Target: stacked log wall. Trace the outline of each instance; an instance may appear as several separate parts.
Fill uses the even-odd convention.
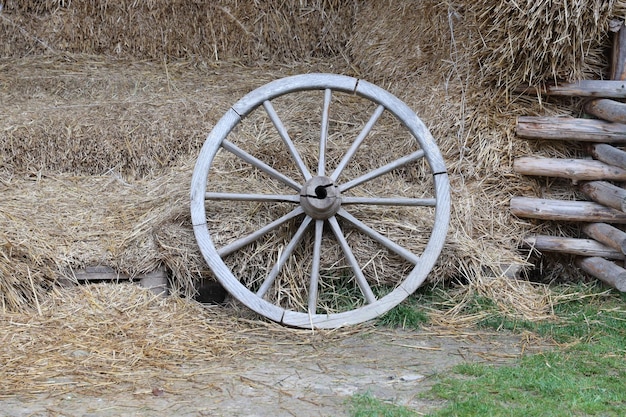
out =
[[[626,233],[623,229],[626,224],[626,152],[623,148],[626,144],[626,103],[622,102],[626,97],[626,25],[622,25],[615,37],[612,56],[611,80],[584,80],[579,82],[548,86],[543,88],[519,89],[523,93],[580,97],[587,98],[583,109],[590,118],[522,116],[518,118],[516,132],[518,137],[530,140],[554,140],[584,142],[589,152],[589,159],[542,158],[530,156],[518,158],[514,161],[513,169],[517,174],[570,179],[577,192],[587,197],[588,201],[578,201],[523,197],[513,197],[510,202],[510,211],[517,217],[550,221],[579,222],[586,238],[540,235],[527,237],[524,241],[525,245],[541,252],[554,252],[575,256],[575,265],[583,271],[621,292],[626,291]]]

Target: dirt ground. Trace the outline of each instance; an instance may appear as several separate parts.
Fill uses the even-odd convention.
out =
[[[408,406],[420,414],[441,407],[441,402],[420,398],[434,383],[437,375],[460,363],[477,362],[496,364],[509,363],[529,351],[538,349],[520,334],[429,328],[419,331],[393,330],[381,328],[366,327],[345,336],[333,337],[328,340],[316,339],[303,343],[301,338],[272,340],[259,332],[247,342],[270,347],[259,354],[259,348],[223,361],[190,361],[181,366],[161,370],[156,377],[130,385],[112,394],[104,390],[102,395],[66,392],[57,395],[43,394],[13,396],[0,399],[0,409],[3,416],[19,417],[32,416],[243,416],[347,416],[351,414],[348,401],[354,394],[367,393],[381,400]]]

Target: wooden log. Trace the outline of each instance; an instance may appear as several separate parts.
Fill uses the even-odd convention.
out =
[[[626,82],[619,80],[583,80],[572,83],[564,83],[556,85],[547,85],[543,88],[533,87],[527,87],[517,88],[515,92],[526,94],[534,94],[568,96],[592,97],[601,98],[626,98]]]
[[[577,181],[589,181],[605,179],[609,180],[626,181],[626,170],[621,168],[606,164],[600,161],[577,159],[544,158],[536,157],[522,157],[516,159],[513,164],[513,170],[518,173],[525,175],[544,176],[567,178]]]
[[[531,139],[564,140],[573,140],[589,142],[610,143],[626,143],[626,124],[608,122],[603,120],[562,117],[545,117],[519,116],[517,122],[516,132],[519,137]]]
[[[595,277],[610,286],[621,292],[626,292],[626,270],[618,266],[610,261],[600,257],[582,257],[575,260],[577,266],[587,273]]]
[[[618,31],[614,33],[612,50],[611,71],[611,78],[614,80],[626,80],[626,27],[623,22]]]
[[[594,201],[601,204],[614,209],[626,212],[626,189],[625,189],[604,181],[592,181],[581,184],[580,188],[584,193]]]
[[[622,253],[626,255],[626,233],[606,223],[591,223],[583,226],[582,231],[596,241]]]
[[[510,201],[510,207],[511,213],[521,218],[529,218],[546,220],[565,221],[592,222],[604,222],[611,223],[626,224],[626,213],[606,207],[600,204],[594,202],[578,201],[566,201],[524,197],[513,197]]]
[[[589,151],[594,158],[601,161],[614,166],[624,169],[626,169],[626,152],[607,144],[592,144],[589,149]]]
[[[609,259],[622,260],[626,259],[625,255],[621,252],[592,239],[582,239],[562,237],[557,237],[541,235],[528,237],[523,240],[524,244],[541,252],[555,252],[583,256],[597,256]]]
[[[620,123],[626,123],[626,103],[624,103],[610,99],[602,98],[589,101],[584,105],[585,112],[597,117],[606,121]]]

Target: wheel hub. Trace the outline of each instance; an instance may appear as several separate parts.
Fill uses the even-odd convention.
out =
[[[325,220],[335,215],[341,206],[341,196],[338,188],[329,177],[323,176],[316,176],[307,181],[302,188],[300,194],[300,202],[301,206],[307,215],[317,220]]]

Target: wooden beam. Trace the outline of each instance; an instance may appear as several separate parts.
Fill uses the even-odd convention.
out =
[[[610,143],[626,143],[626,124],[608,122],[601,120],[564,117],[545,117],[519,116],[517,122],[516,132],[519,137],[530,139],[565,140],[573,140],[589,142]]]
[[[614,209],[626,212],[626,190],[622,188],[605,181],[591,181],[582,184],[580,187],[581,191],[594,201],[601,204]]]
[[[600,222],[626,224],[626,213],[606,207],[600,204],[594,202],[578,201],[566,201],[524,197],[513,197],[510,202],[510,207],[511,213],[521,218],[528,218],[559,221]]]
[[[624,169],[626,169],[626,152],[607,144],[593,144],[589,146],[589,151],[594,158],[601,161],[614,166]]]
[[[626,181],[626,170],[594,160],[529,157],[522,157],[516,159],[513,164],[513,170],[518,173],[525,175],[546,176],[572,179],[576,181],[589,181],[605,179],[609,180]]]
[[[626,270],[618,266],[614,263],[601,257],[585,257],[583,258],[577,258],[575,262],[577,266],[587,273],[595,277],[610,286],[621,292],[626,292]]]
[[[597,256],[610,259],[621,260],[626,259],[625,255],[621,252],[594,240],[590,239],[582,239],[541,235],[524,238],[524,244],[528,247],[533,248],[541,252],[555,252],[574,255],[585,256]]]
[[[626,80],[626,27],[623,22],[618,31],[614,34],[613,41],[611,65],[611,78],[614,80]]]
[[[626,233],[606,223],[591,223],[583,226],[583,232],[593,239],[626,255]]]
[[[626,104],[612,99],[601,98],[592,100],[585,103],[584,109],[587,113],[609,122],[626,123]]]
[[[148,289],[157,295],[167,295],[168,291],[167,285],[168,281],[168,277],[166,271],[161,269],[146,273],[133,276],[128,274],[120,273],[112,268],[105,266],[94,266],[74,271],[74,277],[76,282],[110,281],[114,282],[132,280],[139,282],[140,286]],[[63,280],[60,285],[68,285],[67,280]]]
[[[548,95],[571,96],[606,98],[626,98],[626,82],[619,80],[583,80],[572,83],[564,83],[556,85],[547,85],[543,88],[533,87],[524,87],[516,89],[518,93],[538,95],[536,94]]]

